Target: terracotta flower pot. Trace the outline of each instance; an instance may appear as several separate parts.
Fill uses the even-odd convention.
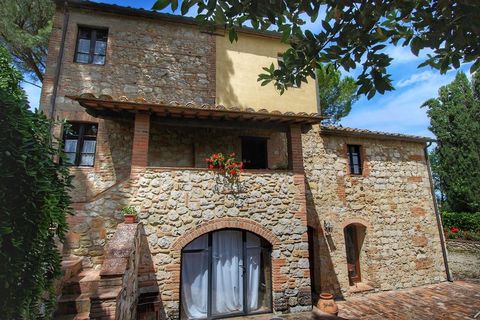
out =
[[[125,214],[124,217],[124,223],[128,224],[132,224],[137,222],[137,215],[133,214]]]
[[[336,315],[338,314],[338,307],[333,298],[333,295],[329,293],[321,293],[320,295],[320,299],[317,306],[319,310],[329,314]]]

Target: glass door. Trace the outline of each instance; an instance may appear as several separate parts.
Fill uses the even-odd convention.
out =
[[[181,319],[210,319],[266,312],[271,312],[271,276],[270,245],[263,239],[249,232],[233,229],[226,229],[204,235],[194,240],[182,250],[181,293]]]

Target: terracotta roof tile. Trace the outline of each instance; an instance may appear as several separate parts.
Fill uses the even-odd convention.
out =
[[[321,126],[321,132],[324,134],[345,135],[352,136],[358,136],[365,137],[386,139],[401,140],[409,141],[430,142],[437,141],[433,138],[420,136],[386,132],[376,131],[364,129],[345,127],[339,126]]]

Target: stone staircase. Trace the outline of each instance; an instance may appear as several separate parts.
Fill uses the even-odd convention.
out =
[[[57,309],[54,314],[54,319],[65,320],[85,320],[90,319],[90,297],[97,292],[100,279],[99,270],[89,269],[82,269],[81,264],[81,259],[73,260],[75,259],[67,259],[62,262],[62,269],[65,269],[63,279],[65,279],[62,284],[61,293],[57,303]]]
[[[138,274],[140,258],[140,248],[143,225],[135,223],[136,224],[119,224],[113,237],[106,247],[104,261],[100,269],[82,268],[82,259],[74,257],[64,257],[62,264],[62,278],[56,283],[57,297],[57,309],[54,314],[54,319],[67,320],[97,320],[120,319],[132,320],[137,318],[137,305],[139,300],[138,279]],[[158,314],[158,308],[154,298],[141,304],[154,314]]]

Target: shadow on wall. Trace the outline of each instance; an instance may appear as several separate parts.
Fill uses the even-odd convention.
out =
[[[224,60],[220,70],[218,64],[216,67],[216,90],[215,88],[216,95],[215,100],[216,104],[219,104],[219,100],[226,106],[231,107],[235,106],[242,107],[235,92],[231,79],[235,72],[233,64],[233,60],[229,57],[228,52],[225,47],[219,48],[218,43],[220,41],[224,41],[223,37],[217,37],[217,53],[216,51],[217,56],[223,56],[225,60]],[[219,93],[217,88],[220,86],[223,88],[223,92],[222,97],[219,97]]]
[[[104,247],[110,232],[114,231],[123,218],[118,212],[124,204],[122,198],[110,191],[129,178],[131,159],[131,153],[133,137],[133,120],[126,118],[116,118],[115,120],[109,119],[100,123],[100,131],[97,137],[98,146],[96,152],[95,167],[86,169],[82,168],[72,170],[74,177],[74,189],[72,193],[72,205],[76,214],[67,218],[70,227],[61,253],[66,257],[71,254],[84,257],[84,266],[89,267],[101,264],[103,260]],[[99,203],[95,197],[102,193],[102,199]]]
[[[140,263],[138,273],[138,281],[139,295],[137,307],[137,320],[152,320],[167,319],[157,281],[154,263],[150,250],[147,237],[142,225],[141,233],[140,258]]]
[[[310,259],[313,261],[313,281],[312,285],[313,291],[312,302],[315,306],[317,304],[320,293],[325,292],[331,293],[337,298],[343,299],[343,295],[341,291],[341,287],[337,277],[331,255],[331,252],[338,250],[333,242],[331,236],[323,232],[322,222],[316,208],[312,197],[312,193],[307,178],[306,183],[307,213],[308,226],[312,228],[313,232],[314,241],[312,241],[314,247],[310,249],[310,254],[314,256]]]
[[[159,290],[156,280],[152,257],[143,226],[140,222],[139,224],[120,224],[114,236],[107,246],[106,257],[101,269],[98,289],[91,299],[90,318],[95,319],[110,319],[114,318],[127,320],[138,319],[166,319],[163,309],[163,304],[159,296]]]

